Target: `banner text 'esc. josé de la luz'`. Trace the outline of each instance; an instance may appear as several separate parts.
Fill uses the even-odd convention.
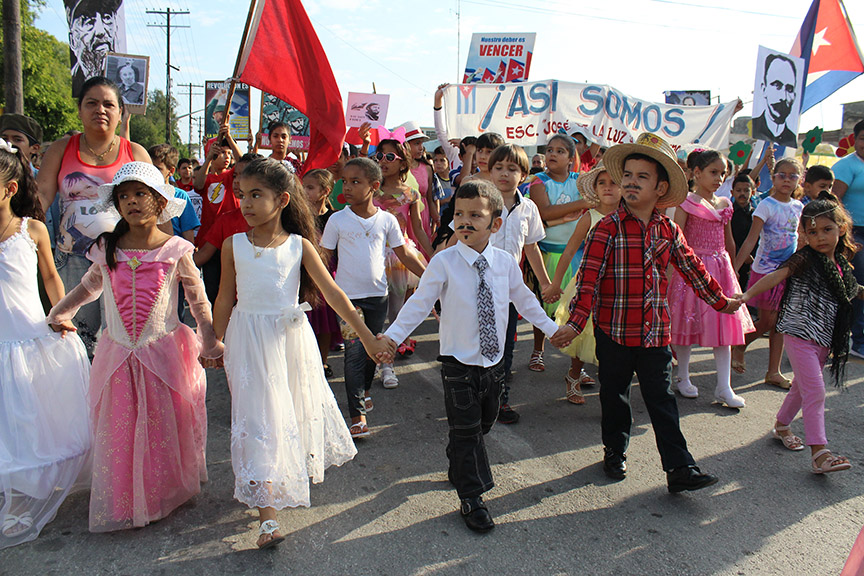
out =
[[[698,142],[709,148],[722,149],[727,147],[736,101],[709,106],[677,106],[637,99],[606,85],[563,82],[554,79],[524,83],[451,85],[444,92],[443,104],[448,134],[453,137],[475,136],[487,132],[498,132],[508,142],[524,146],[541,145],[561,130],[571,133],[578,127],[588,128],[590,139],[602,146],[633,142],[643,132],[657,133],[675,147]]]

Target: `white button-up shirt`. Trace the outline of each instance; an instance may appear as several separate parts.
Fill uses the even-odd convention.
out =
[[[498,232],[492,234],[490,241],[492,245],[505,251],[512,255],[520,263],[524,246],[536,243],[544,239],[546,235],[541,216],[535,203],[517,192],[515,204],[509,212],[505,206],[502,212],[503,223]]]
[[[485,279],[492,291],[495,311],[496,332],[499,345],[499,353],[492,361],[481,354],[478,318],[478,302],[479,272],[472,266],[481,254],[460,241],[455,245],[434,256],[430,261],[413,296],[405,303],[396,320],[384,334],[396,342],[403,342],[427,316],[437,300],[441,301],[441,318],[439,332],[440,354],[453,357],[463,364],[486,367],[496,365],[503,357],[509,306],[511,302],[522,316],[551,337],[559,327],[545,313],[535,296],[524,283],[521,272],[515,260],[505,252],[488,244],[482,253],[489,266],[485,273]]]

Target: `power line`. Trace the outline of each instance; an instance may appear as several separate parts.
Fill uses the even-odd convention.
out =
[[[193,95],[198,96],[203,95],[202,93],[193,92],[193,88],[204,88],[204,85],[197,85],[190,83],[186,84],[182,84],[181,86],[188,88],[188,92],[181,95],[189,95],[189,111],[188,115],[189,119],[189,139],[190,149],[191,151],[192,135],[192,125],[193,121],[192,116],[192,99]]]
[[[163,11],[157,10],[146,10],[147,14],[165,15],[166,19],[166,24],[148,24],[147,27],[155,27],[164,28],[166,33],[166,142],[171,143],[170,119],[171,115],[171,70],[173,68],[179,71],[179,68],[171,66],[171,31],[172,27],[171,18],[172,14],[177,15],[188,15],[190,11],[172,11],[170,6]],[[173,28],[190,28],[188,26],[173,24]]]

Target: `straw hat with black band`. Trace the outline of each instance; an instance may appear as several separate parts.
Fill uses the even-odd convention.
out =
[[[686,199],[689,190],[686,176],[678,163],[674,149],[663,139],[653,133],[642,133],[637,139],[635,143],[619,144],[608,149],[603,158],[603,163],[614,181],[620,185],[622,181],[625,161],[631,154],[642,154],[655,160],[663,166],[667,173],[669,181],[669,187],[667,193],[658,200],[656,207],[659,210],[677,206]]]

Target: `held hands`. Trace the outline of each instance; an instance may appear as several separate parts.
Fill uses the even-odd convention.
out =
[[[572,327],[568,325],[560,326],[555,334],[550,338],[550,342],[557,348],[563,348],[569,345],[578,334]]]
[[[367,352],[372,359],[378,364],[389,364],[394,361],[397,345],[393,340],[383,334],[376,335],[376,340],[367,348]]]
[[[198,360],[203,368],[220,368],[224,367],[224,355],[217,358],[206,358],[199,356]]]
[[[742,295],[737,294],[732,298],[726,298],[726,304],[724,308],[719,312],[727,314],[734,314],[740,307],[743,303],[742,299]]]
[[[77,328],[72,324],[71,320],[66,320],[66,321],[50,324],[49,325],[51,329],[55,332],[60,332],[63,339],[68,332],[76,332]]]
[[[550,284],[541,290],[544,302],[550,304],[556,302],[561,298],[562,292],[560,288],[554,284]]]

